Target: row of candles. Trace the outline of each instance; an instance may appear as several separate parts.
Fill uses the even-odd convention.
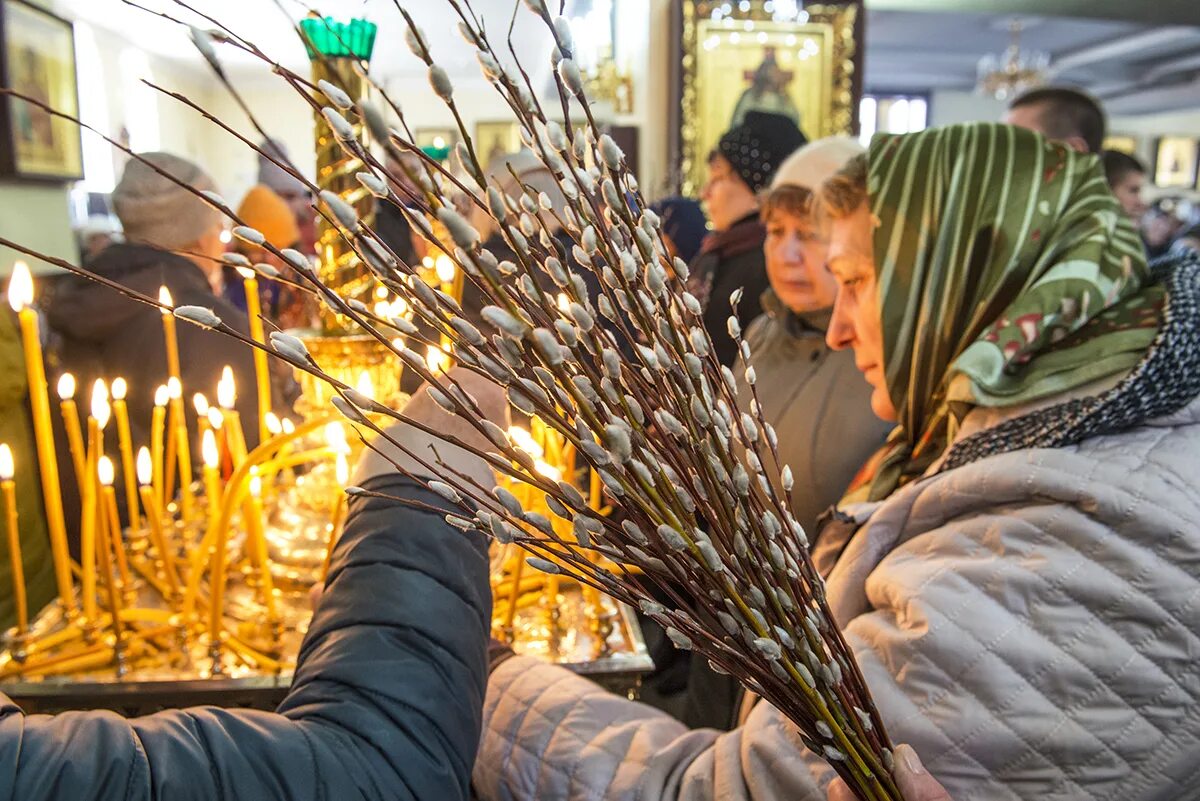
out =
[[[59,604],[67,620],[78,623],[85,632],[98,626],[97,572],[102,573],[114,626],[119,627],[117,587],[129,588],[128,561],[116,500],[116,465],[106,452],[105,433],[114,420],[129,531],[140,530],[143,515],[159,560],[167,562],[166,577],[179,580],[163,528],[176,497],[180,521],[208,522],[222,498],[222,453],[233,466],[246,456],[246,441],[235,405],[237,393],[232,372],[227,366],[217,387],[217,407],[211,407],[202,393],[193,396],[203,460],[203,488],[208,504],[198,509],[193,479],[191,445],[180,377],[180,360],[171,293],[163,286],[159,295],[167,357],[167,382],[155,391],[149,446],[134,454],[124,378],[93,383],[86,421],[81,419],[75,399],[77,386],[74,377],[65,373],[58,381],[59,408],[81,502],[80,532],[80,592],[76,603],[63,509],[63,496],[53,432],[52,413],[36,311],[31,307],[35,289],[27,265],[18,261],[9,280],[8,298],[19,320],[27,374],[42,493],[49,535]],[[0,476],[17,608],[17,638],[25,638],[29,624],[21,562],[19,528],[15,503],[15,467],[7,445],[0,452]],[[293,424],[270,413],[270,383],[266,354],[255,350],[255,368],[259,405],[259,430],[262,438],[294,431]],[[252,337],[265,341],[254,274],[245,277]],[[114,564],[119,581],[109,571]]]

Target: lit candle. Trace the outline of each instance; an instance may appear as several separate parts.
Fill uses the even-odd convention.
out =
[[[137,472],[139,491],[145,510],[150,529],[152,541],[167,579],[171,591],[170,599],[178,598],[179,580],[175,566],[174,555],[169,549],[162,524],[162,513],[156,502],[152,486],[153,467],[150,452],[143,446],[137,454]]]
[[[193,477],[189,435],[185,410],[182,399],[182,385],[176,377],[170,377],[167,384],[172,417],[175,423],[170,435],[175,438],[180,481],[181,499],[181,516],[185,519],[191,519],[194,499],[192,487]]]
[[[0,443],[0,491],[3,495],[6,525],[11,564],[13,586],[16,608],[18,637],[24,638],[28,630],[28,615],[25,582],[19,535],[17,505],[16,506],[13,457],[9,445]]]
[[[160,310],[162,318],[166,348],[168,377],[181,378],[179,353],[174,314],[173,313],[174,305],[172,296],[166,286],[160,286],[158,299],[161,306]]]
[[[454,286],[454,282],[457,270],[455,265],[448,255],[441,253],[434,260],[434,270],[440,285],[441,291],[452,296]]]
[[[122,462],[124,487],[125,491],[129,524],[131,529],[137,529],[140,525],[138,509],[138,495],[135,480],[136,465],[133,456],[131,433],[126,400],[127,384],[123,378],[119,377],[112,381],[111,392],[113,400],[113,412],[117,423],[118,443]]]
[[[118,663],[120,663],[120,652],[122,644],[121,597],[113,564],[112,551],[113,541],[120,536],[120,531],[111,531],[111,515],[100,514],[98,526],[99,552],[100,569],[104,574],[115,637],[114,649],[117,653]],[[111,492],[114,473],[111,460],[104,456],[100,456],[96,464],[97,474],[102,489]]]
[[[272,624],[277,619],[273,583],[263,524],[262,480],[256,467],[252,466],[248,483],[249,497],[243,505],[243,514],[246,519],[247,533],[254,550],[255,560],[260,572],[260,582],[263,594],[263,600],[268,619]]]
[[[258,396],[258,428],[261,442],[266,441],[268,434],[265,424],[266,415],[271,411],[270,386],[270,377],[267,353],[259,348],[253,348],[253,355]],[[261,314],[261,305],[255,272],[247,268],[237,268],[243,279],[247,306],[250,336],[257,342],[262,344],[266,342]]]
[[[169,395],[166,385],[161,385],[155,390],[151,429],[151,455],[153,466],[153,485],[156,502],[160,510],[165,509],[163,468],[165,459],[164,454],[164,426]]]
[[[114,485],[115,477],[115,469],[111,459],[106,455],[100,457],[97,466],[97,473],[101,488],[101,512],[107,523],[108,543],[114,551],[119,572],[122,591],[131,591],[132,584],[118,512]]]
[[[26,265],[18,260],[12,271],[8,291],[10,305],[18,315],[22,337],[44,503],[60,602],[64,610],[73,614],[75,609],[61,493],[51,421],[48,393],[37,315],[31,307],[34,291],[32,280]]]
[[[77,486],[81,486],[84,479],[84,467],[85,451],[80,420],[74,397],[76,390],[76,381],[71,373],[65,373],[60,377],[57,387],[58,394],[60,398],[60,407],[76,477]]]
[[[203,432],[209,425],[208,418],[210,406],[206,396],[202,393],[195,393],[193,396],[193,406],[197,416],[199,435],[199,439],[203,439]]]
[[[218,384],[217,393],[218,403],[221,408],[224,419],[224,428],[227,446],[230,451],[235,469],[244,460],[247,454],[245,441],[239,415],[235,407],[237,396],[236,384],[231,367],[227,365],[223,369],[221,378]]]
[[[97,472],[99,460],[103,454],[103,431],[110,417],[107,387],[102,379],[94,382],[91,401],[91,413],[88,418],[88,448],[86,462],[86,475],[82,503],[80,562],[82,573],[81,590],[84,616],[88,626],[93,627],[97,624],[96,609],[96,555],[97,523],[103,524],[104,517],[100,510],[100,491]]]
[[[219,514],[221,495],[221,486],[219,470],[220,460],[220,455],[213,429],[205,430],[201,445],[201,452],[203,464],[203,476],[207,502],[208,518],[210,522],[215,520]]]
[[[426,366],[430,373],[435,374],[447,371],[450,366],[450,357],[444,348],[436,345],[429,345],[427,349],[426,360]]]
[[[332,554],[341,531],[346,509],[346,495],[344,489],[349,479],[349,468],[346,454],[339,452],[336,457],[335,468],[335,475],[338,489],[331,515],[329,536],[327,544],[327,549],[322,568],[320,582],[326,582],[328,575]]]

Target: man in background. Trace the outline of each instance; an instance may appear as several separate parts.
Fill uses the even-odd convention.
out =
[[[1118,200],[1122,209],[1135,225],[1139,225],[1147,209],[1146,205],[1142,198],[1142,194],[1146,181],[1146,169],[1140,160],[1128,154],[1113,150],[1104,150],[1101,155],[1107,181],[1114,195]]]
[[[1065,86],[1042,86],[1023,93],[1011,102],[1002,122],[1038,132],[1049,138],[1060,142],[1078,152],[1100,154],[1106,133],[1106,117],[1099,102],[1083,91]]]

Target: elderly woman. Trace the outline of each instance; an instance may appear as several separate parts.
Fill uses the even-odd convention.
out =
[[[930,772],[958,799],[1180,799],[1200,796],[1200,613],[1200,399],[1199,333],[1200,267],[1194,260],[1151,274],[1096,160],[1010,126],[975,124],[874,139],[867,162],[852,162],[827,193],[833,224],[828,260],[840,286],[828,340],[851,349],[871,386],[875,413],[900,425],[863,474],[841,520],[823,531],[813,549],[828,578],[828,598],[896,741],[912,743]],[[614,697],[561,669],[511,657],[491,674],[475,784],[485,798],[783,800],[822,799],[831,771],[803,748],[785,718],[761,702],[734,732],[693,731],[647,708]]]

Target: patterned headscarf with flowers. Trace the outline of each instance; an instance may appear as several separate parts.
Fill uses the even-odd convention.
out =
[[[948,448],[954,411],[976,406],[1007,407],[1047,398],[1129,370],[1143,358],[1158,330],[1164,291],[1150,283],[1140,240],[1108,188],[1100,161],[1095,156],[1076,153],[1033,132],[999,124],[981,123],[950,126],[906,135],[876,135],[869,148],[868,195],[875,221],[874,244],[883,331],[885,372],[890,396],[899,414],[899,427],[849,492],[846,500],[883,499],[905,482],[921,476]]]

